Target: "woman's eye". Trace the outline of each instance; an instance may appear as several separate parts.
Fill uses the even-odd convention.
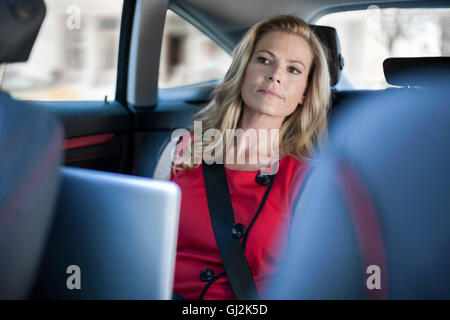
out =
[[[260,62],[264,64],[269,64],[270,62],[270,60],[266,58],[262,57],[258,57],[258,62]]]
[[[296,74],[298,74],[302,72],[296,68],[292,67],[289,67],[289,72]]]

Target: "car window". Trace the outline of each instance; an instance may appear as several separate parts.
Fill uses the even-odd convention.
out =
[[[170,10],[167,11],[162,44],[159,73],[159,88],[169,88],[187,85],[222,78],[226,72],[231,63],[231,56],[208,37],[191,24]]]
[[[115,94],[120,24],[123,0],[46,0],[47,13],[28,61],[24,63],[16,63],[6,65],[1,85],[2,89],[19,99],[36,100],[104,100],[106,95],[110,101],[115,99]]]
[[[438,56],[450,56],[450,9],[436,8],[407,9],[389,8],[384,9],[377,6],[370,6],[365,10],[340,12],[326,15],[317,20],[315,24],[331,26],[337,30],[345,63],[343,73],[338,88],[347,89],[351,88],[360,89],[380,89],[388,87],[384,76],[382,64],[387,57],[415,57]]]

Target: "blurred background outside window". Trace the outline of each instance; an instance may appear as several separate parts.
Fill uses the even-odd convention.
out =
[[[367,10],[341,12],[326,15],[317,20],[314,24],[332,26],[337,30],[345,63],[344,71],[338,89],[382,89],[388,87],[384,76],[382,64],[387,57],[415,57],[438,56],[450,56],[450,9],[433,8],[413,9],[401,9],[393,8],[385,9],[370,5]]]
[[[47,14],[28,61],[24,63],[7,64],[5,68],[1,88],[16,98],[30,100],[103,100],[107,95],[109,100],[115,100],[116,79],[120,26],[123,0],[45,0],[47,8]]]
[[[9,64],[5,67],[1,88],[19,99],[40,100],[103,100],[106,95],[110,101],[115,99],[120,23],[123,0],[46,0],[47,14],[28,62],[24,63]],[[337,89],[381,89],[387,87],[382,68],[383,60],[390,57],[429,56],[450,56],[450,9],[433,8],[429,9],[381,9],[376,6],[370,6],[367,10],[351,11],[329,14],[320,18],[315,24],[332,26],[338,31],[345,63],[344,72]],[[191,24],[168,9],[164,31],[159,72],[159,88],[173,88],[223,78],[231,63],[231,56]]]
[[[177,15],[173,11],[169,10],[167,12],[161,52],[159,74],[159,88],[169,88],[182,86],[223,78],[230,65],[232,60],[229,54],[191,24]]]

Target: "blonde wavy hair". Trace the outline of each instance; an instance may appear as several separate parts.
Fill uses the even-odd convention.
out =
[[[279,132],[279,140],[280,158],[288,154],[301,161],[311,161],[314,154],[316,144],[321,147],[323,138],[326,138],[327,116],[331,96],[330,79],[326,54],[319,39],[312,31],[308,24],[296,17],[288,15],[280,15],[263,20],[251,27],[242,38],[233,51],[231,64],[222,82],[214,88],[211,102],[193,116],[193,121],[202,121],[202,134],[209,129],[218,129],[224,136],[227,129],[236,130],[243,108],[243,102],[240,94],[246,68],[252,56],[257,42],[265,34],[275,31],[287,32],[301,36],[309,45],[313,56],[312,63],[309,73],[307,86],[305,90],[305,97],[303,105],[298,105],[292,114],[285,118]],[[183,170],[188,171],[198,166],[192,160],[194,156],[194,150],[203,150],[218,141],[201,141],[195,142],[201,145],[199,149],[194,148],[194,138],[190,140],[190,157],[186,157],[181,162]],[[175,171],[177,166],[173,166]]]

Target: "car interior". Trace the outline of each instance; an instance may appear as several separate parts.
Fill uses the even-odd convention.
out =
[[[171,88],[159,88],[165,24],[170,10],[191,24],[229,55],[244,33],[256,22],[267,17],[282,14],[294,15],[306,21],[321,40],[328,57],[332,94],[329,122],[331,148],[323,156],[324,164],[316,170],[299,194],[292,234],[298,247],[288,256],[282,274],[267,299],[450,299],[450,260],[447,254],[450,244],[447,230],[450,225],[448,191],[450,176],[448,169],[450,129],[447,92],[450,81],[450,55],[388,57],[380,66],[389,87],[381,89],[339,88],[347,81],[346,68],[348,63],[337,28],[316,23],[327,14],[364,10],[371,6],[379,8],[450,8],[449,1],[433,0],[358,1],[346,0],[282,0],[262,3],[257,0],[226,1],[206,0],[123,0],[120,17],[115,88],[115,97],[94,100],[20,99],[3,87],[0,68],[0,146],[2,150],[0,193],[0,253],[0,299],[170,299],[175,256],[177,221],[180,199],[179,191],[173,183],[154,179],[156,167],[173,131],[179,128],[192,128],[192,116],[208,103],[219,78]],[[27,61],[46,14],[46,1],[0,1],[0,65]],[[366,196],[358,194],[358,179],[362,180],[375,207],[373,230],[383,230],[383,234],[367,240],[354,218],[349,218],[345,204]],[[81,294],[66,290],[66,266],[72,258],[85,261],[84,269],[103,275],[101,283]],[[385,261],[389,288],[376,295],[367,292],[351,274],[366,275],[359,262],[376,264],[379,259]],[[338,160],[350,163],[361,175],[356,181],[335,168]],[[151,217],[139,215],[137,210],[144,210],[143,187],[149,196]],[[107,257],[99,268],[92,267],[102,253]],[[119,211],[108,215],[96,213],[114,208]],[[412,214],[394,218],[396,210]],[[337,175],[339,188],[329,183]],[[369,245],[383,242],[378,251]],[[157,277],[148,275],[148,269],[156,270]],[[420,150],[428,157],[414,157]],[[148,268],[135,270],[132,264]],[[401,272],[415,265],[407,275]],[[319,220],[313,212],[324,213]],[[130,258],[135,264],[123,263]],[[423,112],[426,106],[434,112]],[[306,271],[294,277],[301,268]],[[108,271],[108,263],[113,264],[113,269]],[[377,131],[377,124],[386,130]],[[162,212],[170,213],[161,219]],[[293,287],[290,283],[305,284]],[[120,241],[114,237],[123,234]],[[325,260],[323,267],[316,266]]]

